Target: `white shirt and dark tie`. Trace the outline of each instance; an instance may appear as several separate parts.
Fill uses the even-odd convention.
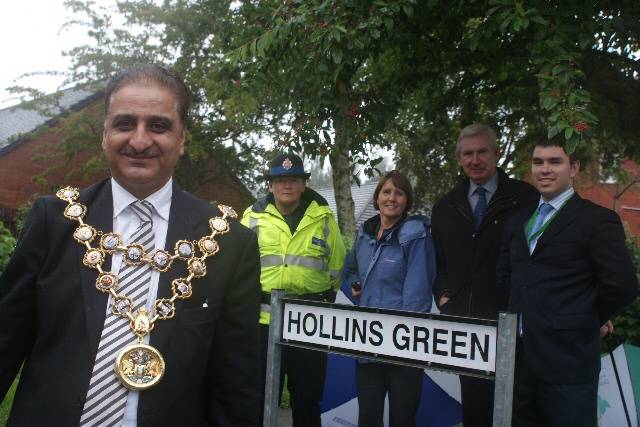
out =
[[[172,194],[172,178],[161,189],[149,196],[142,201],[143,209],[136,211],[139,203],[137,198],[131,194],[111,178],[113,205],[113,232],[122,236],[124,245],[135,243],[131,240],[136,234],[140,235],[141,221],[148,219],[151,223],[151,229],[147,235],[154,240],[147,245],[157,249],[164,249],[167,233]],[[119,388],[118,392],[126,393],[126,403],[123,410],[121,409],[108,420],[102,416],[102,422],[99,415],[91,415],[84,413],[81,419],[81,425],[92,425],[103,422],[112,425],[119,425],[133,427],[137,425],[137,411],[139,396],[139,392],[130,390],[125,391]],[[152,307],[156,298],[160,273],[154,269],[145,277],[146,285],[146,295],[140,297],[149,312],[153,312]],[[126,265],[123,261],[123,255],[118,252],[112,254],[111,273],[118,274]],[[105,326],[113,315],[110,310],[112,298],[110,295],[106,310],[106,317]],[[99,356],[106,331],[104,329],[98,351]],[[120,349],[107,356],[113,361]],[[83,412],[87,412],[88,406],[91,402],[87,401]],[[148,334],[143,341],[148,344],[149,340]],[[92,393],[92,388],[90,384],[88,398]],[[96,376],[96,365],[92,376]],[[112,361],[108,366],[112,370]]]
[[[527,238],[529,245],[529,253],[532,254],[536,246],[541,234],[535,235],[537,231],[546,225],[555,215],[566,202],[575,193],[574,188],[570,187],[554,198],[547,202],[545,202],[541,196],[538,206],[536,221],[528,233]]]

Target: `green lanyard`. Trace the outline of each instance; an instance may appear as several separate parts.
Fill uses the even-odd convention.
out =
[[[539,214],[539,209],[541,205],[534,211],[534,213],[529,220],[525,229],[525,235],[528,239],[528,244],[530,245],[532,241],[536,240],[543,234],[546,229],[554,219],[558,213],[561,208],[565,205],[568,200],[565,200],[559,208],[557,209],[554,208],[554,211],[550,217],[542,226],[539,230],[530,237],[528,237],[531,230],[537,219]]]

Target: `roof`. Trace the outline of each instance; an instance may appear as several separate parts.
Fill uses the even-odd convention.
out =
[[[24,104],[20,104],[0,110],[0,150],[10,145],[19,138],[20,135],[33,131],[39,126],[49,123],[67,110],[79,108],[94,99],[95,95],[100,95],[94,91],[74,88],[70,88],[62,91],[58,104],[60,106],[51,107],[47,115],[27,107]]]
[[[373,194],[378,181],[370,181],[359,186],[355,184],[351,186],[352,197],[354,202],[354,213],[356,224],[356,226],[360,226],[365,221],[378,213],[373,206]],[[333,187],[325,187],[320,189],[315,189],[315,191],[322,195],[327,201],[333,213],[337,216],[337,211]]]

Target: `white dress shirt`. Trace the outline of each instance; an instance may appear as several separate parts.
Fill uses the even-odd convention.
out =
[[[121,235],[125,245],[132,243],[129,239],[137,229],[139,225],[139,218],[128,206],[138,199],[118,184],[116,180],[112,178],[113,216],[113,232]],[[169,180],[161,189],[144,199],[153,206],[153,229],[155,236],[155,248],[165,249],[165,245],[172,194],[172,179]],[[140,392],[131,390],[128,394],[122,425],[128,427],[135,427],[137,423],[137,409]],[[160,273],[152,269],[146,306],[150,313],[153,313],[152,306],[156,298]],[[118,252],[112,255],[111,272],[116,274],[123,266],[123,255]],[[111,295],[107,307],[107,316],[112,315],[109,308],[111,303]],[[148,334],[143,341],[148,344],[149,340]]]

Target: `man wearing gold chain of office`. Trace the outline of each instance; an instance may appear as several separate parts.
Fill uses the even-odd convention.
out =
[[[11,260],[0,279],[0,397],[4,396],[21,366],[20,379],[8,425],[211,425],[256,426],[259,417],[258,320],[260,294],[258,249],[255,235],[234,220],[236,213],[225,205],[214,207],[180,189],[172,180],[173,170],[185,147],[189,92],[182,81],[166,69],[154,66],[140,66],[117,73],[106,86],[106,115],[102,145],[112,177],[83,190],[67,187],[34,203]]]

